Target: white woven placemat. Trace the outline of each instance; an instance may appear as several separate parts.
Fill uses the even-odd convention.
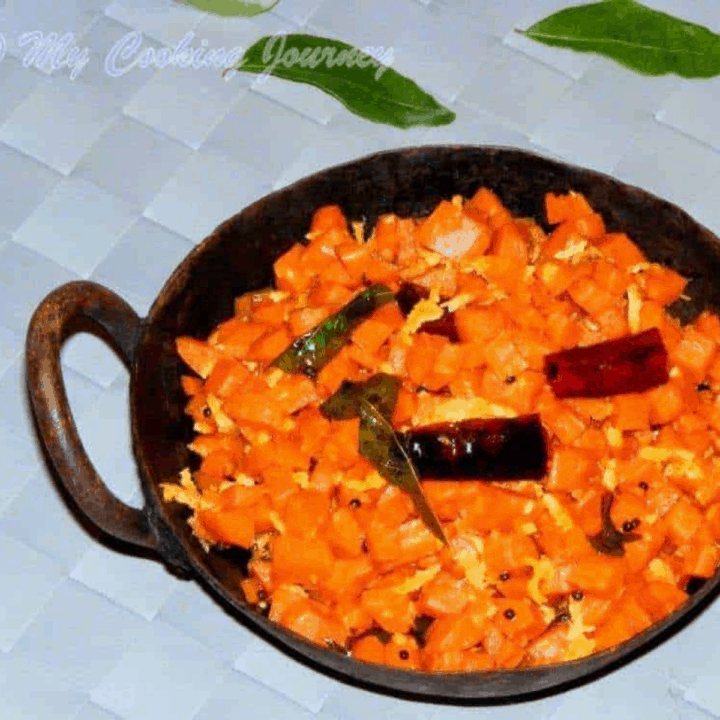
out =
[[[282,0],[272,13],[249,20],[222,20],[169,0],[0,0],[0,31],[7,47],[0,67],[0,546],[0,716],[5,720],[164,720],[396,719],[495,718],[549,720],[610,717],[696,720],[720,714],[720,610],[716,605],[663,647],[600,681],[556,697],[511,707],[469,709],[405,702],[352,688],[300,666],[229,619],[196,585],[175,579],[157,564],[116,554],[95,543],[72,518],[50,481],[30,424],[24,388],[23,338],[31,312],[47,291],[72,278],[92,278],[116,290],[143,314],[174,267],[217,224],[253,200],[315,170],[382,149],[429,142],[514,145],[606,171],[676,202],[716,232],[720,232],[720,82],[638,77],[607,61],[532,44],[513,31],[569,4],[563,0]],[[246,46],[264,34],[304,27],[363,46],[392,48],[395,67],[414,78],[457,112],[457,122],[443,128],[402,131],[361,121],[313,88],[246,76],[221,82],[216,71],[135,69],[119,78],[109,76],[103,63],[110,49],[130,31],[141,31],[143,46],[175,45],[189,30],[211,47]],[[140,501],[127,420],[127,372],[100,342],[84,336],[72,338],[64,353],[67,385],[81,434],[102,476],[124,501]],[[88,49],[88,64],[73,81],[67,68],[48,73],[25,65],[19,36],[30,31],[73,33],[75,45]],[[720,29],[720,7],[712,0],[649,0],[646,4]]]

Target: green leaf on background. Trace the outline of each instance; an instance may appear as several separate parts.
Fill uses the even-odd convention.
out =
[[[361,416],[361,400],[364,398],[374,405],[387,419],[391,418],[394,412],[402,382],[400,377],[382,373],[378,373],[364,381],[354,382],[346,379],[334,394],[325,401],[320,407],[321,412],[327,419],[344,420],[349,420]]]
[[[277,5],[279,0],[271,3],[263,2],[254,2],[251,0],[183,0],[184,3],[190,4],[201,10],[226,17],[252,17],[267,12]]]
[[[440,523],[424,495],[418,475],[406,451],[390,423],[379,409],[365,398],[360,400],[361,418],[359,434],[359,453],[368,460],[382,477],[408,494],[411,498],[421,518],[434,535],[444,543],[448,544]]]
[[[707,78],[720,74],[720,36],[704,27],[649,8],[633,0],[605,0],[596,3],[564,9],[534,24],[521,34],[547,45],[584,52],[592,52],[606,56],[640,73],[654,76],[672,73],[688,78]]]
[[[452,123],[456,114],[439,103],[413,81],[381,63],[371,56],[346,43],[329,38],[300,34],[264,36],[247,50],[236,69],[244,72],[269,75],[294,82],[308,84],[318,88],[338,100],[350,111],[364,119],[401,128],[420,126],[437,126]]]

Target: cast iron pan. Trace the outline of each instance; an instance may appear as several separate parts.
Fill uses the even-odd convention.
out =
[[[626,231],[652,261],[667,264],[691,279],[687,292],[693,300],[679,303],[672,311],[685,322],[704,308],[720,308],[720,241],[676,206],[604,175],[508,148],[444,146],[386,152],[328,169],[263,198],[221,225],[182,262],[163,289],[144,320],[113,292],[91,282],[74,282],[54,290],[37,308],[29,327],[26,351],[28,388],[39,432],[58,480],[80,511],[105,533],[140,556],[156,556],[177,573],[200,582],[228,612],[297,659],[333,677],[380,692],[413,699],[463,704],[485,704],[517,701],[561,691],[597,677],[650,650],[682,628],[717,596],[720,576],[709,581],[677,612],[619,647],[582,660],[548,667],[483,673],[421,673],[366,664],[312,644],[275,625],[247,605],[239,588],[247,556],[242,553],[204,552],[187,526],[188,508],[162,502],[159,483],[176,480],[180,471],[193,461],[186,445],[193,436],[191,421],[182,413],[186,400],[179,381],[184,369],[174,350],[174,339],[182,334],[204,339],[218,323],[233,315],[233,301],[240,294],[271,285],[273,261],[306,233],[314,210],[324,204],[340,204],[350,220],[364,220],[369,228],[383,212],[416,217],[428,214],[440,200],[459,194],[469,198],[481,185],[493,189],[514,214],[542,220],[545,192],[580,191],[605,218],[609,231]],[[133,442],[145,504],[142,510],[132,509],[114,497],[94,470],[76,430],[64,388],[59,357],[61,344],[71,333],[91,328],[115,347],[130,369],[130,408]]]

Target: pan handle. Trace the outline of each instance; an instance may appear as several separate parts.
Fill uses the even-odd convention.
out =
[[[92,464],[81,441],[69,404],[63,379],[60,353],[63,342],[74,333],[91,328],[116,349],[128,368],[132,367],[144,325],[142,320],[126,302],[107,288],[89,281],[79,281],[66,284],[54,290],[40,303],[31,320],[26,340],[26,361],[28,389],[39,433],[60,481],[79,508],[96,526],[113,538],[126,544],[138,554],[155,554],[178,571],[189,571],[189,566],[160,540],[150,519],[148,507],[136,509],[122,502],[106,486]]]

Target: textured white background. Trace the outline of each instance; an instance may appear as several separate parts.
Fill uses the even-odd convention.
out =
[[[569,3],[563,0],[282,0],[272,13],[249,20],[224,20],[166,0],[0,0],[0,29],[9,47],[0,71],[0,573],[0,716],[5,720],[165,720],[261,720],[394,718],[571,720],[608,717],[695,720],[720,715],[720,607],[716,604],[683,632],[643,659],[591,685],[542,701],[501,708],[466,709],[406,702],[350,688],[293,662],[228,618],[195,584],[175,579],[156,563],[116,555],[93,541],[70,515],[50,481],[30,424],[24,388],[23,339],[32,310],[49,290],[71,279],[92,278],[115,290],[143,314],[176,264],[223,219],[270,191],[318,169],[382,149],[433,142],[513,145],[605,171],[677,202],[716,232],[720,232],[720,82],[639,77],[608,61],[533,44],[514,32]],[[402,131],[361,121],[315,89],[245,76],[223,82],[216,71],[136,69],[122,78],[109,78],[102,69],[105,54],[128,30],[142,31],[145,46],[175,45],[191,29],[211,47],[245,45],[268,33],[302,28],[362,45],[393,47],[396,68],[414,78],[457,112],[457,121],[448,127]],[[69,341],[63,355],[68,389],[79,428],[98,470],[121,499],[137,505],[140,495],[129,444],[126,371],[100,342],[82,335]],[[90,48],[91,62],[74,82],[66,69],[50,73],[23,66],[18,35],[31,30],[74,32],[77,45]],[[720,8],[714,0],[647,0],[648,5],[720,29]]]

